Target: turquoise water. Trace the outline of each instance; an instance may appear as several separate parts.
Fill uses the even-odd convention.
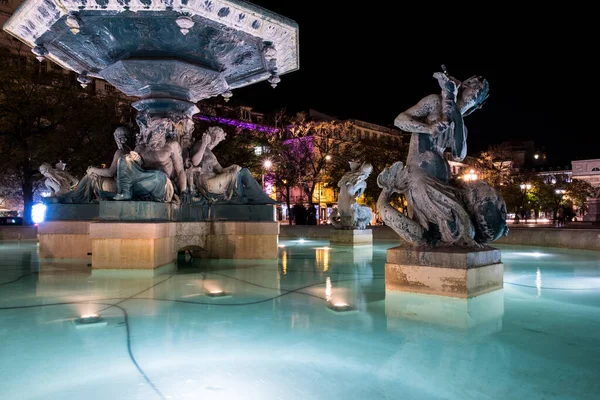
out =
[[[385,293],[384,278],[385,251],[395,243],[380,243],[368,249],[329,248],[326,241],[282,241],[278,261],[210,261],[182,263],[177,274],[146,278],[96,276],[85,263],[70,261],[43,262],[37,258],[35,243],[0,243],[0,399],[229,399],[598,399],[600,391],[600,253],[550,249],[500,246],[505,267],[505,289],[469,301],[400,293]],[[106,324],[78,328],[73,321],[77,316],[100,312]],[[353,310],[336,314],[327,305],[343,302],[350,304]],[[228,295],[220,298],[206,297],[206,292],[222,290]]]

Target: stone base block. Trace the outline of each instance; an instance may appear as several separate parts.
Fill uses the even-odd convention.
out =
[[[372,235],[372,230],[370,229],[360,230],[357,229],[353,230],[332,230],[330,237],[330,245],[340,245],[357,246],[372,245],[373,240]]]
[[[99,217],[99,204],[48,204],[46,207],[45,220],[48,221],[75,220],[97,220]]]
[[[492,248],[480,249],[447,248],[433,249],[415,249],[399,246],[387,250],[387,261],[385,267],[386,290],[438,295],[448,297],[469,298],[477,296],[503,288],[503,265],[500,259],[500,251]]]
[[[177,257],[175,246],[176,224],[172,222],[138,223],[114,222],[99,222],[91,227],[90,232],[92,243],[92,269],[146,269],[151,270],[175,262]]]
[[[170,221],[175,219],[175,211],[173,206],[169,203],[164,203],[145,201],[100,201],[99,215],[100,221],[132,221],[136,222],[147,221]]]
[[[234,222],[222,221],[224,222],[209,222],[209,231],[206,237],[206,253],[205,258],[222,259],[276,259],[278,256],[278,246],[279,222],[242,222],[238,221]]]
[[[387,319],[387,326],[388,330],[406,331],[406,321],[417,321],[484,335],[495,333],[502,329],[502,320],[504,313],[504,290],[498,290],[473,298],[467,299],[451,298],[413,293],[407,293],[395,291],[387,291],[385,301],[385,312]]]
[[[588,222],[600,222],[600,198],[591,198],[586,200],[586,204],[588,208],[587,213],[583,218],[583,221]]]
[[[92,242],[89,235],[90,226],[94,225],[95,221],[46,221],[38,226],[38,237],[39,245],[38,252],[40,258],[55,258],[59,259],[74,258],[90,258],[92,250]]]
[[[177,218],[178,221],[255,221],[276,222],[275,205],[255,205],[215,204],[210,206],[192,203],[193,204],[182,204],[179,210]]]

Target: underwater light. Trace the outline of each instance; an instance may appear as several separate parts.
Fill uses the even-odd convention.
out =
[[[221,290],[214,290],[206,293],[206,296],[214,298],[228,297],[229,295],[228,293]]]
[[[44,222],[45,218],[46,210],[47,208],[45,204],[41,203],[37,203],[32,206],[31,215],[32,221],[37,224]]]
[[[329,308],[329,309],[336,312],[346,312],[355,310],[350,304],[343,302],[336,302],[327,307]]]
[[[306,240],[302,238],[297,240],[299,241],[297,242],[301,243],[305,243],[306,241]]]
[[[86,314],[88,315],[83,315],[79,318],[75,319],[74,322],[77,328],[96,326],[104,326],[108,324],[100,315],[96,314]]]

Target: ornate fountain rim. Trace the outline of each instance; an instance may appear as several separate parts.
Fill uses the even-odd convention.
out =
[[[297,22],[242,0],[96,0],[92,1],[80,0],[26,0],[4,25],[3,29],[32,48],[39,44],[37,40],[65,15],[75,15],[82,11],[117,12],[149,12],[174,11],[186,16],[199,16],[216,22],[228,28],[240,31],[273,43],[277,49],[277,66],[279,75],[299,70],[299,52],[298,27]],[[62,60],[50,54],[44,56],[66,69],[81,73],[81,69],[74,60]]]

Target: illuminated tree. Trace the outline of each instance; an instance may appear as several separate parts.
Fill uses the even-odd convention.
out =
[[[12,49],[0,49],[0,125],[0,170],[5,177],[11,176],[18,185],[13,191],[21,191],[24,219],[28,224],[31,220],[31,211],[36,183],[40,176],[37,169],[42,162],[56,163],[60,160],[66,162],[71,173],[80,177],[89,165],[96,165],[110,160],[115,147],[112,132],[119,123],[117,97],[101,96],[94,93],[90,86],[84,91],[76,82],[74,74],[68,73],[57,67],[50,69],[48,64],[38,62],[28,53],[21,54],[22,47],[17,46]]]

